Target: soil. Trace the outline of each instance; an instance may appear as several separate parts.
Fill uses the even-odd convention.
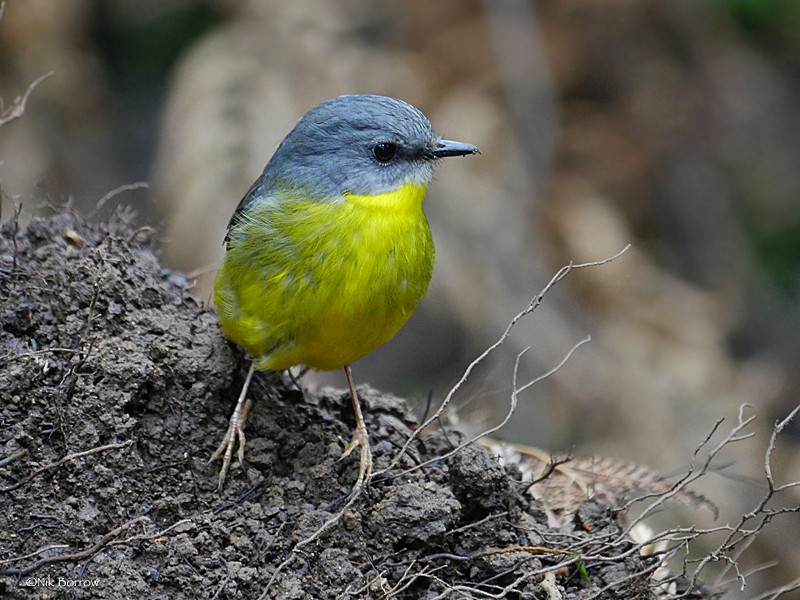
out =
[[[245,468],[234,467],[221,494],[216,489],[218,465],[206,463],[221,439],[247,369],[249,359],[224,339],[211,310],[193,297],[185,276],[161,268],[150,244],[151,230],[132,228],[129,214],[119,213],[105,223],[88,223],[69,213],[32,221],[22,230],[13,219],[1,225],[0,257],[0,598],[473,598],[489,593],[511,598],[651,598],[648,561],[634,553],[614,564],[592,564],[557,552],[577,542],[587,547],[620,527],[604,506],[587,503],[578,519],[549,530],[543,510],[506,469],[482,447],[471,445],[452,457],[400,476],[400,470],[443,454],[462,438],[456,431],[431,430],[418,438],[399,466],[374,480],[335,522],[299,551],[292,550],[343,509],[357,474],[357,455],[340,461],[343,444],[352,435],[353,419],[349,396],[341,390],[304,391],[286,376],[258,373],[250,392],[255,404],[248,422]],[[377,470],[387,466],[418,423],[405,401],[361,386]],[[558,565],[546,579],[542,570]]]

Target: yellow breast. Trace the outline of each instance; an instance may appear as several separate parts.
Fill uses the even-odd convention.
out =
[[[320,202],[289,198],[254,208],[231,234],[232,241],[217,278],[215,299],[221,325],[227,336],[258,358],[257,367],[263,369],[284,369],[300,363],[323,370],[339,368],[364,356],[392,337],[408,319],[427,288],[433,270],[434,248],[427,220],[421,208],[426,186],[407,184],[395,191],[374,196],[345,195],[340,202]]]

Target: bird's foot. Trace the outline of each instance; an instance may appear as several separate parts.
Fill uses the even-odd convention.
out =
[[[353,494],[358,493],[371,476],[373,463],[371,449],[368,434],[365,426],[357,426],[357,427],[350,442],[345,447],[342,455],[339,460],[342,460],[350,455],[356,447],[360,447],[360,460],[358,477],[353,487]]]
[[[240,466],[244,465],[244,451],[246,440],[244,432],[248,415],[252,405],[252,400],[245,398],[255,369],[255,363],[253,363],[249,370],[235,408],[231,416],[225,436],[220,444],[209,460],[209,464],[218,459],[222,458],[222,466],[219,473],[217,491],[221,492],[227,475],[236,445],[238,440],[238,450],[237,455]]]
[[[238,440],[238,447],[237,456],[239,464],[243,466],[246,438],[244,432],[247,416],[252,405],[252,401],[248,399],[244,404],[240,412],[238,405],[230,419],[227,431],[222,441],[210,459],[209,463],[222,458],[222,466],[218,478],[218,491],[221,492],[233,457],[233,452]]]

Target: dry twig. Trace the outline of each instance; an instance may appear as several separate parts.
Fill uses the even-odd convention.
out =
[[[90,558],[103,548],[111,543],[114,538],[124,531],[136,524],[145,521],[149,521],[149,517],[140,516],[118,527],[113,529],[101,537],[101,539],[91,546],[83,550],[69,554],[63,554],[46,557],[26,567],[18,568],[12,568],[0,570],[0,576],[6,575],[23,576],[27,575],[47,565],[64,562],[74,562]],[[1,564],[9,561],[0,561]]]
[[[439,408],[414,431],[386,468],[372,474],[375,476],[386,473],[395,467],[407,452],[410,446],[423,430],[439,419],[444,413],[455,395],[465,383],[475,368],[506,341],[519,321],[536,310],[541,304],[545,295],[558,283],[574,270],[604,265],[618,258],[629,249],[631,245],[626,245],[620,252],[606,259],[587,263],[575,264],[571,262],[560,269],[540,292],[532,298],[528,306],[515,316],[509,323],[502,335],[476,358],[468,366],[459,380],[448,393]]]
[[[152,534],[138,534],[119,540],[113,539],[138,523],[150,522],[150,518],[146,516],[139,516],[108,532],[99,539],[96,543],[85,549],[74,553],[52,555],[39,560],[32,564],[21,568],[9,568],[0,570],[0,575],[25,576],[47,565],[65,562],[75,562],[91,558],[106,546],[123,545],[139,541],[150,540],[162,537],[167,533],[184,524],[191,523],[191,519],[183,519],[162,530]],[[70,548],[68,545],[58,544],[44,547],[32,553],[22,556],[0,561],[0,565],[10,564],[48,552],[55,550]]]
[[[116,196],[124,192],[139,189],[149,189],[149,183],[145,181],[141,181],[130,184],[122,185],[110,191],[98,200],[92,212],[88,215],[87,220],[92,220],[107,202]]]
[[[125,448],[133,444],[133,440],[129,440],[125,442],[109,444],[93,448],[85,451],[69,454],[55,462],[44,466],[37,469],[21,480],[11,485],[0,488],[0,492],[9,492],[14,490],[29,482],[39,475],[44,472],[58,467],[66,462],[91,455],[100,452],[113,449]]]
[[[37,85],[53,75],[52,71],[41,76],[31,83],[24,94],[20,97],[15,98],[11,106],[6,111],[2,104],[2,100],[0,100],[0,127],[1,127],[23,116],[25,112],[27,102],[31,94]],[[5,7],[3,4],[0,10]]]
[[[350,495],[349,499],[341,509],[326,521],[315,531],[310,536],[296,543],[289,553],[289,555],[275,570],[268,581],[263,592],[259,597],[259,600],[265,599],[271,587],[282,570],[292,562],[302,548],[312,543],[316,540],[326,531],[332,526],[339,522],[344,515],[353,505],[360,496],[364,486],[364,481],[360,485],[355,487]]]
[[[571,348],[567,353],[555,366],[545,373],[522,385],[518,385],[518,374],[521,359],[530,348],[525,349],[516,356],[512,379],[512,390],[510,408],[500,423],[459,444],[451,450],[444,454],[415,465],[399,473],[397,476],[401,476],[439,461],[449,458],[471,444],[500,430],[508,423],[516,411],[519,394],[531,387],[556,373],[570,358],[579,347],[590,341],[588,336]],[[385,472],[388,468],[380,472]]]

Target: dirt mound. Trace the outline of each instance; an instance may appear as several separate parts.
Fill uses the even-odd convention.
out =
[[[357,459],[337,460],[354,427],[348,395],[338,391],[310,393],[279,377],[259,374],[251,391],[256,403],[249,419],[246,470],[234,468],[221,495],[215,490],[218,465],[205,464],[223,435],[248,361],[221,336],[214,313],[191,297],[184,277],[161,268],[146,239],[148,231],[133,231],[124,213],[105,223],[91,224],[64,213],[48,219],[34,219],[23,232],[11,221],[3,224],[0,251],[0,506],[0,595],[4,598],[259,598],[409,598],[478,597],[480,592],[527,598],[648,598],[653,559],[641,559],[635,551],[617,563],[594,566],[557,550],[583,540],[588,553],[593,535],[606,540],[619,528],[602,506],[583,512],[579,523],[549,531],[542,509],[484,449],[471,445],[451,458],[400,476],[400,470],[441,455],[460,439],[458,432],[429,432],[417,439],[395,473],[377,477],[341,518],[296,553],[292,550],[342,509],[357,475]],[[417,424],[405,401],[361,387],[377,470],[386,466]],[[544,572],[559,563],[558,580]]]

